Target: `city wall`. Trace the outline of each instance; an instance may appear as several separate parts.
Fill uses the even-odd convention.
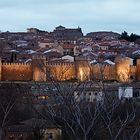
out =
[[[17,63],[3,63],[1,66],[1,80],[4,81],[8,81],[6,80],[11,81],[23,81],[21,80],[25,81],[29,81],[32,80],[32,66],[31,64]]]
[[[60,81],[59,80],[61,81],[66,80],[70,80],[75,78],[76,77],[75,64],[73,63],[47,63],[46,68],[47,70],[46,74],[47,72],[46,77],[48,78],[45,78],[49,81],[54,80]]]
[[[111,80],[115,80],[116,79],[116,75],[115,66],[113,65],[105,65],[95,64],[97,65],[91,64],[91,69],[90,67],[91,71],[90,75],[91,79],[96,79]]]
[[[120,74],[127,74],[129,79],[139,81],[140,79],[140,75],[139,77],[140,71],[140,64],[138,60],[137,66],[120,65],[119,63],[119,67],[117,64],[113,65],[92,64],[90,64],[86,61],[82,60],[77,60],[73,63],[55,63],[57,62],[50,63],[45,61],[47,60],[42,57],[38,57],[38,58],[33,60],[32,63],[26,63],[28,64],[22,63],[1,63],[0,61],[0,80],[3,81],[48,81],[55,80],[60,81],[71,80],[76,79],[80,81],[89,80],[106,80],[104,81],[113,80],[117,80],[122,82],[126,82],[126,76]],[[39,60],[41,59],[42,61]]]

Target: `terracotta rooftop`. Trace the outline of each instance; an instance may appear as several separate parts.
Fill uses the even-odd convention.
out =
[[[70,44],[64,44],[61,46],[65,49],[73,49],[75,46],[76,45]]]

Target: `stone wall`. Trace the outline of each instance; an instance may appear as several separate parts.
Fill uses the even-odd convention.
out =
[[[33,79],[32,74],[32,65],[28,63],[29,64],[19,63],[3,63],[1,66],[1,80],[4,81],[8,81],[6,80],[11,81],[29,81]]]
[[[42,82],[46,81],[46,57],[44,56],[34,56],[32,59],[32,65],[33,77],[33,81],[38,81]]]
[[[113,80],[117,80],[123,82],[123,80],[119,80],[124,77],[124,73],[126,77],[123,78],[130,78],[132,80],[140,80],[140,64],[138,60],[137,66],[132,66],[125,63],[117,63],[116,65],[112,65],[90,64],[87,62],[83,60],[76,61],[73,63],[53,63],[46,63],[46,61],[44,57],[39,57],[35,59],[33,59],[32,63],[1,63],[0,61],[0,80],[3,81],[48,81],[52,80],[63,81],[68,80],[77,79],[81,81],[88,80],[106,80],[104,81]]]
[[[75,78],[76,76],[75,71],[75,67],[74,63],[47,63],[46,67],[47,71],[47,72],[46,76],[47,80],[51,81],[49,80],[56,80],[60,81],[59,80],[61,81],[66,80],[70,80]]]
[[[138,59],[137,62],[137,67],[136,80],[139,81],[140,81],[140,59]]]
[[[106,80],[104,81],[109,80],[115,80],[116,79],[115,66],[113,65],[108,65],[94,64],[96,65],[92,64],[91,63],[90,68],[91,72],[90,73],[91,80]]]

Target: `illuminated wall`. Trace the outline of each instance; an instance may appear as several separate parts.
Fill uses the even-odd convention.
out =
[[[91,64],[90,67],[91,72],[90,70],[90,76],[91,80],[115,80],[116,78],[115,70],[115,66],[113,65],[105,65],[95,64]]]
[[[46,57],[44,56],[34,56],[32,59],[32,65],[33,77],[33,81],[39,81],[43,82],[46,81]]]
[[[140,59],[138,59],[137,62],[137,69],[136,72],[137,70],[136,76],[136,80],[140,81]]]
[[[131,79],[132,80],[140,80],[140,61],[137,62],[137,66],[131,66],[128,59],[122,58],[124,59],[119,59],[116,61],[116,65],[112,65],[90,64],[86,60],[82,59],[78,59],[73,63],[46,63],[46,58],[44,57],[36,56],[38,57],[34,57],[32,63],[24,64],[26,63],[1,63],[0,61],[0,80],[5,81],[46,81],[55,80],[62,81],[76,79],[80,81],[89,80],[106,80],[104,81],[113,80],[117,80],[121,82],[127,82]]]
[[[3,63],[1,66],[1,80],[4,81],[8,80],[9,81],[29,81],[33,79],[32,76],[32,66],[31,64],[17,63]]]
[[[130,66],[131,62],[129,58],[125,57],[127,58],[123,58],[119,57],[117,58],[116,58],[115,62],[116,70],[115,68],[116,73],[116,77],[118,81],[123,82],[128,82],[130,77]]]
[[[47,75],[46,73],[47,80],[59,80],[61,81],[66,80],[70,80],[75,78],[76,77],[75,72],[75,67],[74,63],[47,63],[46,67],[47,71]]]
[[[81,81],[90,80],[90,65],[88,61],[86,59],[82,58],[76,58],[75,60],[75,64],[76,78]]]

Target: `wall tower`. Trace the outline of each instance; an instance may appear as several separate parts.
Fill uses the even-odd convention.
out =
[[[90,80],[90,67],[89,62],[86,58],[80,57],[75,57],[75,70],[77,79],[81,81]]]
[[[46,81],[46,56],[35,55],[35,57],[34,55],[32,59],[32,63],[33,77],[33,81],[38,81],[42,82]]]
[[[140,59],[137,59],[136,68],[137,66],[136,75],[136,80],[139,81],[140,81]]]

